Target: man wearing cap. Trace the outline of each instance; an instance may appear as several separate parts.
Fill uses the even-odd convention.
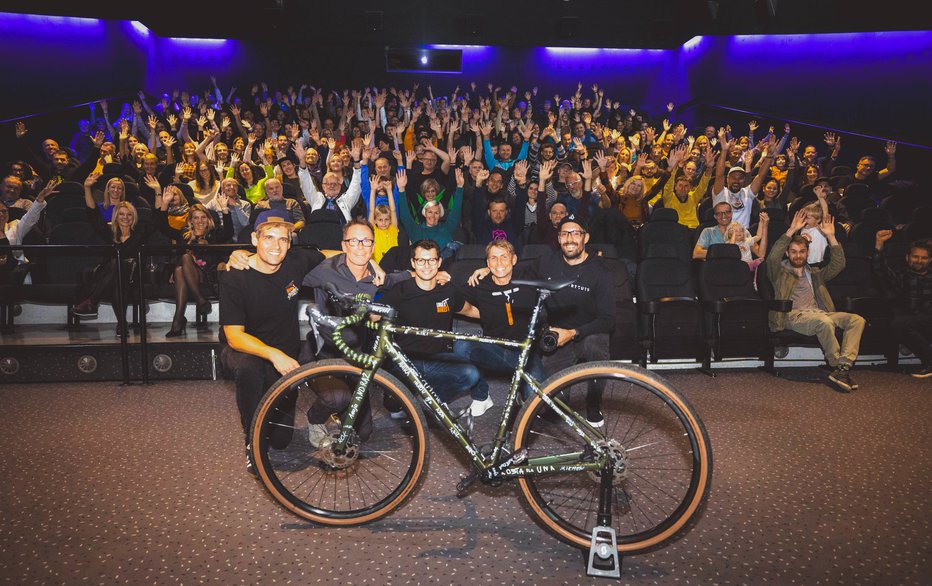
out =
[[[713,200],[713,205],[723,202],[729,203],[733,211],[733,221],[739,222],[747,229],[752,223],[751,211],[753,203],[756,199],[764,177],[770,168],[773,157],[770,153],[775,149],[775,137],[771,137],[770,141],[762,146],[762,157],[758,174],[754,178],[749,185],[745,186],[746,173],[743,167],[735,166],[730,168],[726,177],[725,170],[727,157],[720,155],[716,168],[715,179],[712,192]],[[728,152],[733,145],[733,140],[729,140],[724,145],[723,152]]]
[[[236,398],[247,446],[249,442],[249,427],[254,412],[263,394],[278,378],[297,368],[300,343],[298,308],[300,284],[305,275],[325,259],[320,251],[299,249],[289,252],[295,226],[276,210],[268,210],[259,214],[251,240],[256,249],[255,254],[235,250],[226,266],[227,272],[219,272],[220,296],[221,351],[220,356],[222,366],[235,380]],[[291,438],[291,427],[280,426],[281,434],[272,439],[274,445],[287,445]],[[247,454],[247,471],[254,472]]]
[[[615,316],[615,302],[614,285],[611,270],[598,257],[586,251],[589,235],[584,221],[569,216],[560,221],[558,233],[559,251],[554,251],[541,257],[538,263],[538,274],[545,279],[576,279],[573,284],[552,294],[547,302],[547,323],[558,338],[558,347],[552,354],[544,356],[544,366],[550,374],[573,365],[580,361],[609,360],[609,337],[614,328]],[[594,384],[587,394],[587,419],[594,427],[604,425],[601,410],[601,388]]]

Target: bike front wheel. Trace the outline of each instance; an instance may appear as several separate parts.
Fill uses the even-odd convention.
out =
[[[603,425],[583,438],[553,413],[537,394],[527,401],[518,416],[514,437],[514,450],[526,449],[531,463],[534,458],[575,454],[579,463],[593,461],[598,456],[586,440],[594,438],[602,453],[610,453],[614,463],[611,513],[620,553],[632,553],[646,550],[664,543],[683,530],[696,515],[709,492],[712,468],[711,446],[703,425],[691,406],[667,381],[645,369],[608,361],[581,364],[559,372],[543,383],[543,392],[551,398],[558,398],[588,420],[597,420],[601,410]],[[527,476],[518,479],[521,492],[533,515],[545,529],[564,541],[582,548],[590,547],[592,531],[597,524],[601,471]]]
[[[303,366],[283,377],[272,386],[260,402],[251,424],[251,450],[259,478],[272,497],[284,507],[301,517],[320,524],[337,526],[356,525],[377,520],[399,507],[414,491],[428,463],[428,437],[423,413],[407,389],[394,377],[382,371],[373,374],[362,406],[354,416],[355,424],[345,450],[333,449],[352,396],[364,373],[361,369],[341,360],[326,360]]]

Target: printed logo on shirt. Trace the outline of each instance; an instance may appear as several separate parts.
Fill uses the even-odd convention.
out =
[[[491,237],[492,241],[501,240],[507,240],[507,232],[503,230],[497,229],[493,229],[491,233]]]
[[[299,288],[292,280],[286,287],[285,292],[286,290],[286,296],[288,300],[293,299],[299,292]]]
[[[451,310],[449,304],[449,298],[445,298],[442,301],[436,302],[436,313],[449,313]]]

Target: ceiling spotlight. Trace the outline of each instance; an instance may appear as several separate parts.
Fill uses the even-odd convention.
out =
[[[428,58],[426,55],[422,55],[424,56],[421,56],[420,61],[422,65],[426,65],[428,62]]]

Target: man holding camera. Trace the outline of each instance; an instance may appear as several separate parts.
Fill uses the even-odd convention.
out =
[[[608,360],[610,335],[614,327],[615,295],[611,269],[603,263],[599,257],[586,251],[589,235],[583,220],[568,216],[559,223],[558,234],[560,251],[541,257],[538,266],[539,276],[544,279],[576,279],[573,284],[553,293],[547,301],[547,322],[557,338],[557,349],[544,357],[544,365],[549,374],[572,366],[579,362]],[[602,388],[594,383],[587,393],[587,421],[596,428],[605,425],[601,410]]]

